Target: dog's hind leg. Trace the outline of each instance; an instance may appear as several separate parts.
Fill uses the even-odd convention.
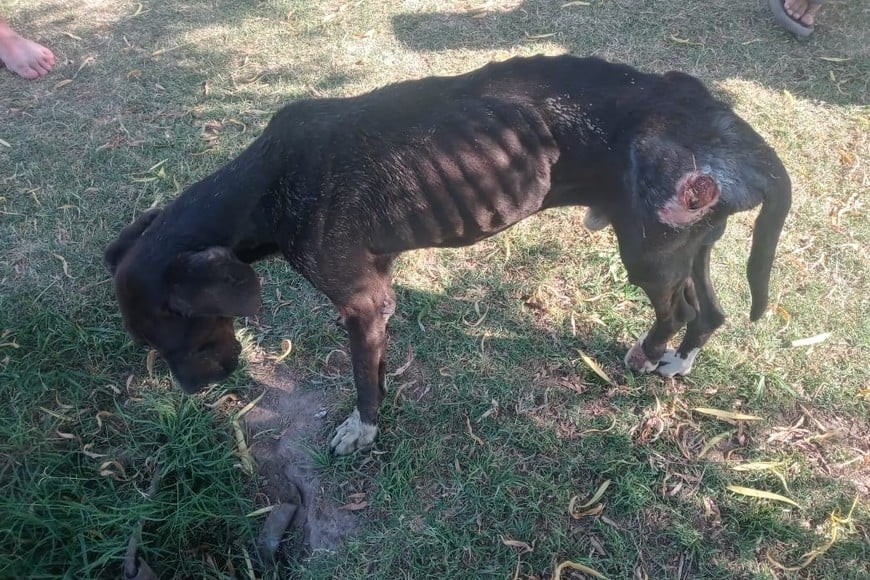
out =
[[[371,446],[377,434],[377,422],[378,410],[385,395],[387,321],[395,310],[395,295],[388,276],[371,278],[361,285],[362,289],[339,303],[339,310],[349,336],[354,379],[357,392],[357,406],[351,415],[338,427],[330,445],[336,454],[348,454]]]
[[[725,316],[718,301],[710,280],[710,259],[712,244],[706,244],[699,249],[693,262],[692,278],[697,296],[699,308],[697,316],[688,323],[685,337],[677,350],[667,349],[661,359],[660,364],[656,371],[663,376],[686,375],[691,371],[695,358],[699,351],[712,335],[724,322]]]
[[[666,351],[668,342],[680,329],[698,316],[699,306],[694,280],[690,275],[671,282],[662,281],[652,284],[640,284],[654,307],[656,319],[650,331],[641,336],[628,352],[625,358],[625,365],[635,372],[649,372],[655,370]]]

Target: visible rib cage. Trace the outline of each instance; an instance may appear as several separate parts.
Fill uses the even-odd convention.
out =
[[[550,168],[558,158],[558,149],[550,132],[536,111],[523,105],[494,99],[472,101],[447,118],[441,118],[436,126],[418,125],[408,146],[393,153],[391,161],[379,163],[389,175],[384,175],[393,205],[385,209],[387,221],[375,227],[382,229],[372,236],[377,253],[389,253],[420,247],[465,245],[494,234],[539,210],[550,187]]]

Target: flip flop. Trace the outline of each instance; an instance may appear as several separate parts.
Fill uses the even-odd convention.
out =
[[[814,26],[807,26],[791,17],[785,10],[784,5],[784,0],[769,0],[768,3],[776,21],[787,30],[803,40],[808,37],[814,32]],[[812,5],[823,4],[825,0],[810,0],[808,4]]]

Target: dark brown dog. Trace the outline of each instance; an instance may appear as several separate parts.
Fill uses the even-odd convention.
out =
[[[236,367],[240,349],[233,332],[233,317],[254,315],[260,307],[258,279],[249,263],[279,252],[337,306],[349,335],[358,408],[338,429],[331,446],[341,454],[371,445],[375,437],[378,408],[384,396],[386,325],[396,306],[389,269],[396,255],[409,249],[469,245],[544,209],[572,204],[592,207],[586,223],[598,227],[613,225],[630,281],[645,290],[657,315],[650,331],[629,350],[625,361],[630,369],[671,375],[688,373],[697,353],[724,319],[709,278],[710,248],[723,233],[728,215],[764,203],[757,220],[748,267],[754,321],[765,311],[774,252],[791,200],[790,179],[774,151],[725,104],[713,98],[699,81],[682,73],[651,75],[596,59],[562,56],[511,59],[457,77],[435,77],[395,84],[354,98],[297,101],[278,112],[260,137],[236,159],[188,189],[164,209],[145,212],[105,250],[125,324],[131,334],[157,348],[186,393],[227,377]],[[686,324],[685,338],[677,351],[667,350],[667,342]]]

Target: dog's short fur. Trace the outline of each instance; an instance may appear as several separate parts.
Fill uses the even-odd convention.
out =
[[[258,278],[249,263],[279,252],[337,306],[350,340],[354,378],[358,393],[356,411],[338,430],[331,447],[343,454],[373,443],[378,409],[384,396],[386,324],[396,305],[389,271],[396,254],[416,248],[465,246],[486,238],[543,209],[571,205],[589,206],[593,228],[612,224],[630,281],[646,291],[657,317],[649,332],[630,349],[625,361],[631,369],[671,375],[688,373],[697,353],[724,319],[709,278],[710,253],[730,214],[763,204],[756,224],[748,267],[754,321],[765,311],[774,252],[791,200],[790,179],[777,156],[761,137],[693,77],[676,72],[656,76],[594,58],[540,57],[511,59],[456,77],[434,77],[391,85],[354,98],[302,100],[279,110],[260,137],[233,161],[189,188],[163,209],[149,210],[122,231],[105,253],[127,330],[157,348],[186,393],[227,377],[236,367],[240,349],[233,332],[233,317],[256,315],[260,306]],[[667,349],[668,340],[687,324],[685,337],[676,352]]]

